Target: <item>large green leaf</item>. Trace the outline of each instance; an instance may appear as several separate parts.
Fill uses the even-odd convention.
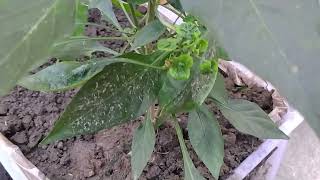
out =
[[[320,56],[320,8],[319,1],[313,0],[270,0],[266,1],[258,0],[201,0],[197,1],[191,0],[181,0],[185,10],[200,18],[209,29],[212,38],[216,38],[225,48],[233,60],[237,60],[250,68],[267,80],[271,81],[289,101],[305,115],[306,119],[320,136],[320,112],[318,107],[320,107],[320,85],[317,78],[320,77],[320,61],[318,60]]]
[[[118,56],[119,58],[123,58],[135,60],[135,61],[148,64],[151,64],[160,59],[165,59],[168,55],[169,54],[168,52],[160,51],[156,51],[148,55],[140,54],[133,52],[131,52]]]
[[[221,167],[223,163],[224,151],[224,146],[223,139],[220,128],[219,124],[212,114],[208,111],[207,107],[203,105],[199,108],[189,113],[188,128],[189,135],[191,143],[194,149],[198,156],[204,163],[214,177],[218,179]]]
[[[155,142],[156,137],[152,121],[151,113],[149,110],[146,116],[145,121],[141,124],[135,132],[132,143],[132,154],[131,163],[132,169],[133,179],[136,180],[138,179],[151,156],[154,148]]]
[[[18,84],[28,89],[32,90],[45,92],[60,91],[66,90],[78,87],[84,84],[88,80],[101,71],[104,67],[98,62],[84,63],[86,64],[73,61],[69,61],[67,62],[63,62],[55,64],[44,69],[35,74],[25,77],[20,80]]]
[[[80,36],[84,35],[85,29],[85,23],[87,23],[88,15],[88,6],[85,4],[80,2],[80,0],[76,0],[77,5],[76,6],[76,11],[75,20],[76,26],[74,32],[73,31],[73,36]]]
[[[0,0],[0,22],[1,26],[0,41],[0,96],[6,94],[17,82],[20,78],[33,68],[46,62],[51,50],[53,44],[58,41],[71,34],[74,29],[75,13],[76,5],[75,0],[31,0],[24,2],[17,0]]]
[[[236,129],[243,133],[249,134],[262,139],[288,139],[288,136],[283,133],[263,110],[256,104],[252,102],[246,100],[238,99],[230,99],[227,104],[222,104],[216,101],[216,103],[219,107],[219,108],[222,113],[230,122]]]
[[[119,23],[113,10],[112,1],[110,0],[90,0],[89,7],[90,8],[96,8],[100,10],[104,18],[106,18],[108,20],[114,25],[118,28],[121,29],[121,27]]]
[[[159,101],[164,110],[171,113],[175,113],[181,111],[188,111],[199,105],[201,105],[207,97],[214,85],[218,68],[216,65],[215,70],[216,72],[208,74],[204,74],[200,73],[200,66],[199,68],[200,59],[195,59],[196,64],[192,67],[191,76],[188,80],[176,80],[168,76],[163,77],[164,84],[159,93]]]
[[[60,91],[67,90],[82,86],[86,82],[98,73],[102,71],[104,67],[110,64],[119,62],[135,64],[140,66],[149,67],[157,69],[161,69],[162,68],[151,64],[166,57],[166,53],[158,51],[149,55],[143,55],[132,53],[122,55],[117,58],[100,58],[91,60],[84,63],[73,61],[66,61],[59,63],[57,63],[42,70],[33,75],[27,76],[21,79],[18,84],[26,88],[37,91],[47,92]]]
[[[132,45],[132,49],[135,49],[139,47],[143,46],[156,40],[166,31],[166,27],[158,20],[155,20],[145,26],[140,30],[136,33],[134,41]]]
[[[93,40],[89,38],[85,39],[71,39],[67,38],[60,42],[55,44],[52,51],[51,55],[57,58],[64,60],[74,60],[75,58],[79,58],[82,56],[91,56],[92,53],[98,51],[106,52],[114,55],[118,55],[118,52],[115,51],[109,48],[105,47],[96,40]]]
[[[177,121],[175,119],[174,124],[179,142],[183,157],[184,167],[184,172],[185,176],[184,179],[187,180],[205,180],[198,171],[195,167],[188,153],[188,151],[184,141],[182,131]]]
[[[215,83],[209,95],[209,97],[215,99],[217,101],[218,101],[223,104],[226,104],[228,99],[228,95],[225,87],[225,83],[223,77],[219,72],[218,74]]]
[[[55,124],[53,129],[43,143],[49,143],[53,141],[82,134],[93,133],[105,128],[110,128],[133,119],[144,113],[146,110],[155,100],[159,90],[159,72],[153,69],[126,63],[116,63],[108,66],[84,85],[73,99],[60,118]]]

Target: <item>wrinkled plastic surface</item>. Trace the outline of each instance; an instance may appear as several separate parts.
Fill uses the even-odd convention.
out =
[[[0,161],[3,166],[14,180],[47,180],[43,173],[38,170],[31,162],[27,160],[17,146],[13,144],[6,138],[0,133]]]

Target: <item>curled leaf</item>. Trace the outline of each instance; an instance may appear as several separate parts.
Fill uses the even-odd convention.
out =
[[[175,79],[180,80],[185,80],[189,78],[190,76],[191,66],[192,68],[193,63],[193,59],[190,55],[184,54],[173,59],[172,64],[168,72],[169,75]]]
[[[177,49],[179,41],[177,38],[166,38],[168,39],[163,39],[159,40],[157,44],[157,48],[162,51],[175,51],[173,50]]]
[[[204,60],[200,65],[201,74],[202,73],[204,74],[209,73],[215,73],[217,68],[218,68],[218,63],[214,60]]]

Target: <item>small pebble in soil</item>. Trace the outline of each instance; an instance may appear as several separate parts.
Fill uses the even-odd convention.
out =
[[[17,132],[13,137],[12,135],[11,140],[15,141],[14,142],[18,144],[22,144],[26,143],[28,139],[25,131],[21,131],[23,132]]]
[[[7,114],[8,110],[8,106],[4,104],[0,104],[0,116],[3,116]]]

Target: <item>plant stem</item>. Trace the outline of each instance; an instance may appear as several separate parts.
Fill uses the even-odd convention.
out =
[[[163,67],[157,66],[150,64],[143,63],[136,61],[128,59],[124,59],[126,60],[123,60],[123,62],[133,63],[134,64],[143,66],[155,69],[161,70],[165,70],[165,68]]]
[[[118,0],[118,1],[120,5],[128,20],[132,27],[137,28],[137,25],[136,27],[135,23],[132,22],[131,18],[125,8],[122,1],[120,0]]]
[[[185,144],[184,137],[183,139],[183,134],[180,126],[178,122],[175,117],[173,117],[173,121],[174,127],[176,131],[178,138],[181,150],[182,150],[182,153],[184,157],[187,156],[189,156],[184,152],[187,152],[187,148]]]
[[[88,22],[86,23],[76,23],[76,25],[85,25],[94,26],[102,28],[111,30],[116,31],[120,31],[118,32],[124,33],[131,34],[117,29],[115,29],[105,25],[93,23]]]
[[[70,40],[128,40],[128,38],[126,37],[95,37],[79,36],[73,36],[75,37],[70,37]]]
[[[157,1],[155,0],[149,0],[148,7],[148,16],[146,24],[154,20],[155,16],[155,14],[156,10],[155,12],[157,5]]]
[[[69,40],[63,41],[55,44],[55,46],[57,46],[70,43],[78,41],[82,41],[83,39],[83,41],[96,40],[128,40],[128,38],[124,37],[92,37],[80,36],[76,36],[74,37],[70,37]]]
[[[155,19],[157,4],[157,0],[149,0],[148,5],[148,15],[146,20],[146,24],[147,24]],[[150,43],[145,46],[145,50],[146,54],[149,54],[152,50],[152,44]]]
[[[133,21],[136,27],[139,28],[139,24],[138,20],[136,16],[134,7],[131,1],[129,1],[128,5],[129,3],[129,9],[130,7],[131,14],[133,18]]]

